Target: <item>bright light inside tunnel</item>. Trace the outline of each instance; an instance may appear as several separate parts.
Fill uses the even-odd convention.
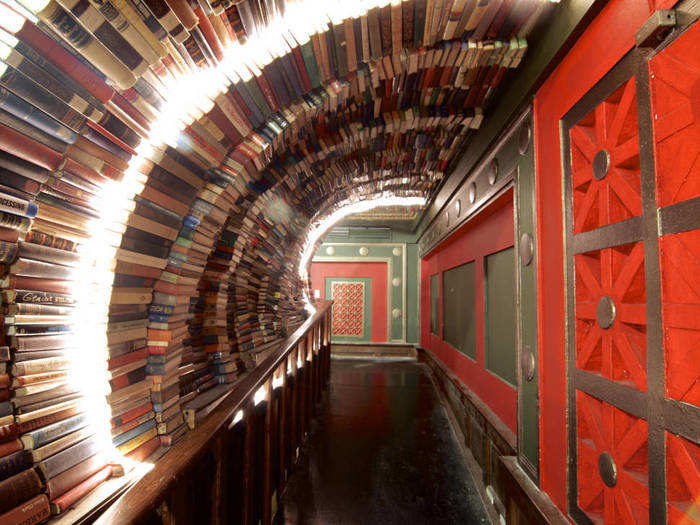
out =
[[[85,226],[91,237],[79,246],[80,261],[75,269],[75,284],[72,294],[76,304],[71,323],[74,336],[70,377],[81,389],[83,406],[92,426],[107,450],[117,456],[117,449],[112,446],[110,422],[114,395],[109,385],[111,377],[108,367],[109,353],[109,309],[112,299],[115,266],[119,250],[119,260],[130,263],[129,254],[120,248],[121,238],[134,205],[134,197],[144,189],[148,177],[141,172],[145,160],[161,158],[166,145],[179,149],[178,138],[187,126],[213,106],[215,98],[227,90],[231,83],[252,78],[252,72],[271,58],[268,49],[277,54],[289,49],[283,40],[293,34],[300,42],[332,20],[339,20],[349,15],[358,16],[378,5],[386,4],[388,0],[368,0],[351,5],[342,1],[306,0],[289,4],[284,15],[272,21],[270,25],[248,38],[245,44],[234,43],[225,50],[224,58],[217,66],[197,70],[178,78],[163,79],[168,95],[155,121],[150,122],[148,137],[144,137],[122,178],[105,184],[93,200],[93,208],[100,211],[100,217]],[[311,227],[307,239],[299,270],[306,280],[306,268],[316,243],[331,225],[349,215],[381,206],[423,206],[426,200],[421,197],[382,196],[344,205]],[[4,0],[0,5],[0,26],[8,32],[1,35],[4,44],[14,46],[17,41],[12,35],[21,28],[25,18],[37,20],[26,8],[40,9],[46,2]],[[266,392],[258,391],[255,398],[258,403]],[[307,309],[313,310],[311,303],[304,292]],[[277,214],[290,213],[287,209],[279,208]],[[123,457],[119,461],[129,463]]]
[[[381,207],[394,206],[424,206],[427,198],[418,196],[410,197],[383,194],[358,201],[345,201],[338,204],[336,209],[328,215],[318,216],[313,219],[307,233],[298,269],[298,274],[303,283],[303,300],[308,313],[313,314],[316,310],[308,294],[308,267],[318,242],[332,226],[348,216]]]

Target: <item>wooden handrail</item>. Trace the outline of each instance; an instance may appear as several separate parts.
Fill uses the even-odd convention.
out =
[[[158,505],[180,473],[189,467],[196,458],[219,432],[230,424],[238,411],[251,402],[256,391],[268,381],[273,373],[308,334],[313,327],[324,318],[331,305],[331,301],[318,301],[317,311],[310,317],[289,337],[285,340],[258,366],[238,383],[222,403],[193,430],[188,433],[154,464],[153,468],[131,486],[97,519],[97,523],[104,524],[132,523],[142,517],[151,509]]]

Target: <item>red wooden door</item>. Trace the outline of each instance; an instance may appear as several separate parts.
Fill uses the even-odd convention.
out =
[[[700,51],[700,23],[680,31],[655,52],[635,48],[574,105],[562,120],[565,204],[569,435],[569,514],[581,523],[700,523],[700,241]]]

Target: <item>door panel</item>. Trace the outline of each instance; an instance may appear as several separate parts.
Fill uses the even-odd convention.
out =
[[[371,292],[372,278],[325,278],[325,296],[334,301],[332,308],[331,336],[333,342],[371,342],[371,307],[372,303]]]
[[[700,256],[700,60],[700,24],[695,24],[657,52],[634,49],[572,107],[562,120],[561,133],[564,157],[569,433],[569,514],[580,523],[657,523],[700,522],[697,498],[700,493]]]

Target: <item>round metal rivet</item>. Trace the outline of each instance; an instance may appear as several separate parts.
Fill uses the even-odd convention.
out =
[[[609,296],[604,296],[600,298],[597,306],[596,315],[599,326],[604,329],[610,328],[614,322],[616,315],[616,310],[614,302]]]
[[[605,178],[608,172],[610,162],[610,158],[609,153],[605,150],[600,150],[595,154],[593,161],[593,174],[596,180],[601,180]]]
[[[445,219],[446,227],[447,225],[448,227],[450,218],[449,211],[446,211],[445,214]]]
[[[519,253],[520,261],[523,266],[528,266],[531,262],[533,258],[533,247],[532,238],[529,233],[522,233],[519,243]]]
[[[461,200],[458,199],[455,204],[456,214],[457,217],[459,217],[461,212]]]
[[[474,203],[476,199],[476,184],[473,182],[469,185],[468,190],[468,195],[470,203]]]
[[[534,356],[529,345],[525,345],[522,352],[521,356],[521,360],[522,372],[524,378],[528,381],[532,381],[534,377],[535,371],[535,361]]]
[[[489,168],[488,181],[490,185],[494,185],[497,179],[498,175],[499,167],[497,159],[493,159],[490,164]]]
[[[607,451],[600,454],[598,461],[599,471],[602,481],[609,487],[614,487],[617,482],[617,468],[613,458]]]
[[[521,128],[519,132],[518,139],[518,149],[520,154],[522,155],[526,153],[529,147],[531,133],[530,128],[530,124],[526,122]]]

